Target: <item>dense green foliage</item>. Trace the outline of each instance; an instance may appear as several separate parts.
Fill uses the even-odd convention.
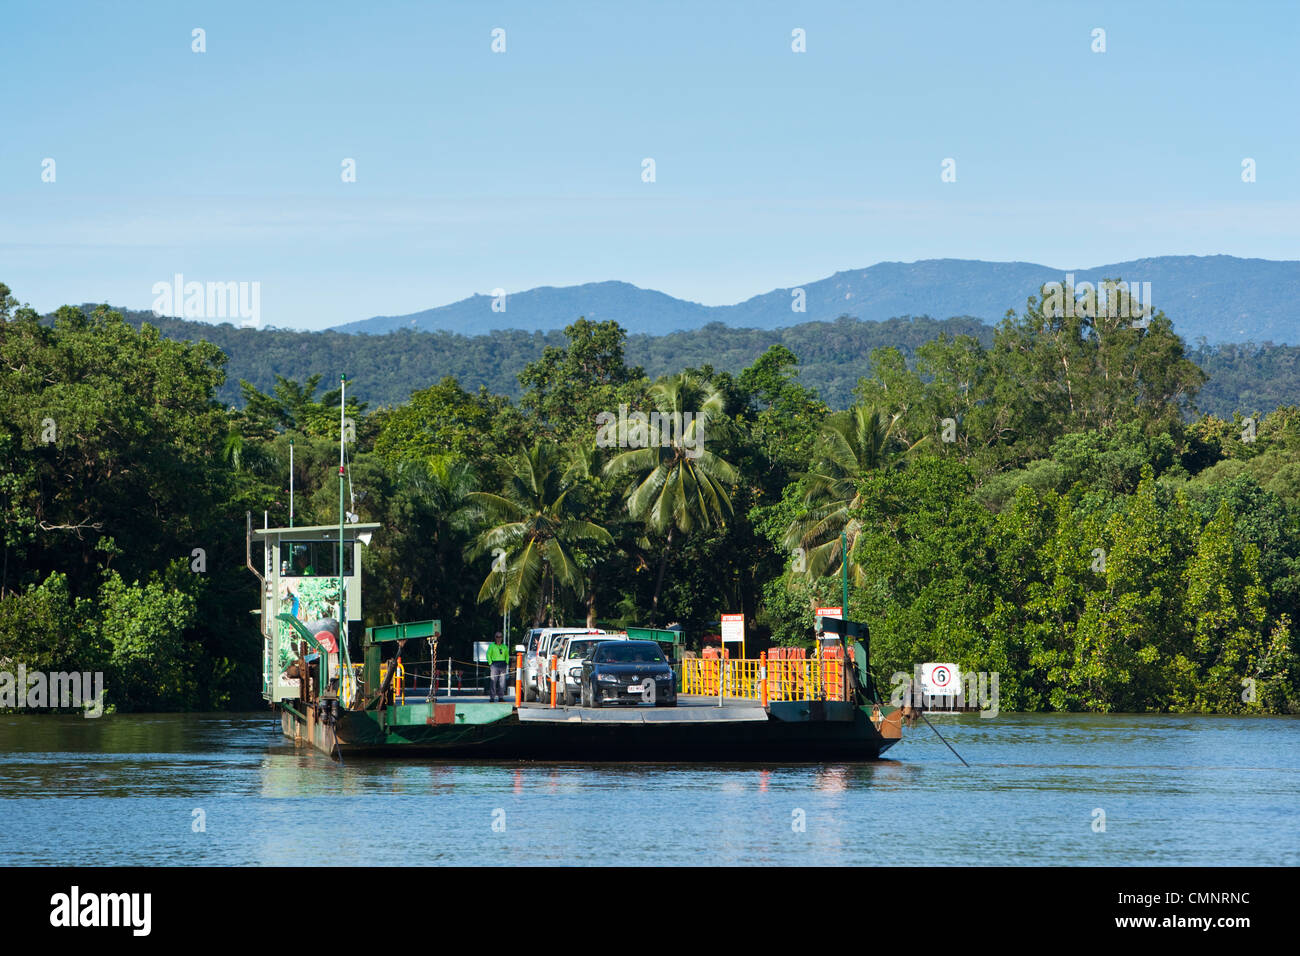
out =
[[[499,330],[480,335],[400,330],[383,336],[248,328],[188,321],[129,311],[123,315],[136,328],[148,322],[170,339],[213,342],[229,356],[228,381],[216,392],[226,405],[242,403],[238,382],[244,379],[264,391],[271,391],[278,376],[302,382],[320,370],[347,367],[365,371],[359,382],[369,400],[378,404],[399,405],[430,382],[452,377],[472,393],[483,387],[490,393],[519,400],[528,388],[518,376],[548,349],[562,350],[567,342],[564,333]],[[654,377],[705,364],[737,374],[775,344],[782,344],[801,358],[800,380],[815,388],[835,407],[846,407],[872,349],[890,344],[910,356],[915,348],[942,331],[954,335],[968,334],[991,342],[992,328],[975,319],[896,318],[883,322],[862,322],[846,316],[834,322],[807,323],[780,330],[734,328],[715,322],[703,328],[658,336],[632,335],[625,338],[627,359]]]
[[[153,316],[150,312],[126,312],[125,319],[137,329],[146,321],[170,339],[213,342],[228,355],[227,380],[216,393],[226,406],[243,402],[238,382],[244,379],[264,391],[273,390],[278,376],[302,382],[320,370],[347,367],[366,371],[360,385],[371,402],[387,405],[406,404],[412,392],[450,376],[473,393],[484,387],[489,393],[518,400],[525,390],[517,375],[548,348],[564,348],[565,334],[503,330],[475,336],[407,331],[376,335],[246,329]],[[758,360],[772,345],[781,345],[799,357],[798,380],[818,393],[832,408],[846,408],[875,348],[893,346],[912,364],[918,347],[942,334],[973,337],[987,347],[993,341],[993,327],[973,318],[899,317],[877,323],[844,316],[833,322],[810,322],[779,329],[736,328],[713,322],[704,328],[661,335],[629,335],[626,340],[627,359],[654,377],[706,364],[735,375]],[[1222,417],[1267,412],[1284,405],[1300,404],[1300,345],[1208,344],[1200,340],[1188,356],[1210,376],[1196,398],[1197,411]]]
[[[504,609],[518,622],[683,623],[692,641],[715,629],[720,612],[742,611],[751,623],[751,645],[808,643],[815,607],[838,602],[840,565],[847,558],[853,584],[849,615],[871,624],[878,683],[922,660],[952,660],[965,669],[1000,673],[1003,709],[1267,712],[1300,710],[1300,661],[1292,628],[1300,598],[1300,407],[1280,407],[1265,416],[1203,417],[1194,407],[1206,377],[1161,313],[1141,330],[1113,320],[1047,317],[1034,299],[994,330],[920,320],[875,326],[846,320],[803,330],[803,347],[730,329],[662,338],[648,361],[615,323],[578,320],[559,337],[523,336],[516,387],[486,386],[489,356],[511,354],[511,332],[472,340],[404,333],[391,337],[335,336],[355,349],[343,362],[334,344],[279,366],[292,333],[227,330],[259,339],[260,379],[226,383],[227,354],[212,344],[171,339],[147,322],[135,327],[110,310],[65,308],[47,322],[0,289],[0,501],[5,517],[0,583],[0,669],[104,670],[109,703],[119,709],[189,709],[254,706],[260,686],[254,579],[243,567],[245,513],[286,524],[290,442],[299,525],[336,521],[339,391],[321,392],[321,371],[345,371],[362,385],[348,388],[350,510],[384,527],[364,554],[367,623],[440,617],[456,658],[493,631]],[[815,355],[838,390],[852,384],[847,410],[808,382],[806,355]],[[414,356],[405,372],[375,362],[396,343]],[[371,387],[375,378],[414,385],[399,401]],[[477,366],[464,380],[443,374],[450,361]],[[438,366],[423,351],[434,339],[451,352]],[[291,341],[333,344],[330,334]]]

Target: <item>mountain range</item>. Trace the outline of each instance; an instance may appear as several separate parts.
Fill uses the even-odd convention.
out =
[[[1075,284],[1113,279],[1150,284],[1152,306],[1167,313],[1177,331],[1189,344],[1204,336],[1210,343],[1235,342],[1300,343],[1300,262],[1216,256],[1160,256],[1079,269],[1062,269],[1026,262],[994,262],[960,259],[930,259],[910,263],[884,262],[862,269],[845,271],[795,287],[775,289],[733,305],[708,306],[615,280],[563,287],[546,286],[505,295],[504,301],[480,294],[453,303],[405,315],[375,317],[335,326],[336,332],[377,334],[405,329],[478,335],[499,329],[558,331],[581,315],[593,320],[615,319],[632,334],[658,335],[693,330],[718,321],[732,328],[775,329],[848,315],[866,321],[883,321],[899,315],[968,316],[995,324],[1010,309],[1022,311],[1029,296],[1039,294],[1043,284],[1073,276]],[[797,289],[802,289],[803,311],[796,311]]]

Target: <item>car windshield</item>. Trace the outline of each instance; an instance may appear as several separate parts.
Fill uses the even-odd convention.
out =
[[[665,661],[657,645],[638,642],[602,643],[593,660],[597,663],[664,663]]]
[[[566,655],[568,659],[578,659],[587,657],[593,646],[599,641],[593,640],[579,640],[570,642]]]

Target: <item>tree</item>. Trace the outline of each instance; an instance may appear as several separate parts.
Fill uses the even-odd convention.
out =
[[[354,465],[355,481],[370,490],[370,517],[383,526],[372,545],[364,551],[364,567],[367,573],[366,609],[380,620],[405,621],[438,618],[444,620],[449,641],[458,639],[473,629],[466,622],[454,629],[454,619],[468,616],[474,606],[479,583],[474,567],[462,559],[464,550],[471,543],[473,523],[477,513],[468,496],[480,488],[479,478],[472,465],[462,460],[406,461],[385,468],[371,456]]]
[[[494,562],[477,596],[480,603],[493,598],[500,612],[533,604],[532,621],[539,624],[556,604],[556,585],[581,595],[583,577],[572,550],[581,543],[612,544],[609,532],[582,517],[585,512],[575,470],[562,461],[559,448],[553,443],[541,440],[509,461],[509,478],[500,493],[472,492],[464,497],[482,510],[486,521],[496,522],[481,532],[466,553],[471,560],[491,554]]]
[[[739,475],[731,464],[704,448],[714,426],[723,424],[724,398],[719,390],[692,373],[681,373],[658,380],[650,391],[650,399],[659,416],[638,424],[642,430],[641,436],[629,436],[628,444],[643,444],[613,457],[604,468],[605,474],[612,477],[631,476],[625,495],[628,513],[655,534],[666,534],[652,600],[651,617],[656,620],[663,579],[675,532],[679,530],[686,534],[722,523],[733,513],[728,487],[736,484]]]
[[[1255,676],[1269,645],[1266,602],[1268,592],[1262,587],[1258,569],[1258,551],[1252,544],[1241,545],[1234,541],[1235,517],[1225,501],[1200,534],[1195,554],[1189,561],[1186,574],[1185,626],[1191,639],[1178,649],[1170,666],[1175,675],[1168,704],[1174,710],[1229,712],[1242,708],[1243,679]]]
[[[526,390],[520,407],[561,443],[591,444],[596,418],[599,413],[616,411],[620,403],[631,400],[644,376],[641,368],[627,368],[624,359],[625,331],[614,321],[592,322],[584,317],[564,328],[568,344],[565,348],[547,347],[540,359],[528,365],[517,377]]]
[[[818,577],[836,572],[841,561],[841,532],[846,536],[850,553],[854,550],[862,524],[852,514],[863,505],[861,480],[868,472],[892,466],[912,453],[929,439],[926,435],[909,445],[896,438],[895,429],[902,417],[901,413],[891,414],[879,408],[856,404],[847,411],[831,414],[823,428],[815,455],[813,469],[803,480],[803,503],[805,511],[789,525],[784,542],[786,549],[802,548],[808,577]]]
[[[127,575],[138,576],[155,567],[159,545],[197,540],[226,491],[224,472],[211,466],[225,433],[224,420],[209,394],[220,378],[224,357],[211,346],[167,342],[147,325],[138,333],[107,309],[89,315],[64,307],[51,327],[40,324],[33,315],[21,315],[0,326],[0,364],[8,370],[0,384],[0,423],[16,456],[0,465],[13,507],[30,518],[31,535],[19,543],[29,569],[66,569],[73,593],[85,595],[94,589],[98,562],[111,553]]]
[[[870,622],[874,663],[887,675],[893,671],[911,672],[914,663],[932,660],[954,660],[967,669],[980,670],[987,660],[988,642],[980,624],[989,610],[994,581],[990,568],[988,529],[993,519],[970,495],[974,480],[968,465],[952,459],[923,454],[902,468],[870,470],[864,477],[860,504],[849,513],[861,526],[856,547],[850,555],[851,566],[861,565],[854,578],[862,583],[851,592],[852,607],[845,612],[851,619]]]
[[[375,451],[388,465],[408,461],[444,462],[467,461],[479,469],[486,466],[507,447],[516,447],[526,429],[517,412],[506,399],[480,391],[476,396],[464,390],[454,378],[446,377],[438,384],[413,392],[406,403],[386,414],[374,446]]]

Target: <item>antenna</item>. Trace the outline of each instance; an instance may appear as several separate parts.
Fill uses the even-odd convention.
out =
[[[345,425],[346,375],[341,375],[340,412],[339,502],[339,563],[338,567],[340,592],[339,599],[340,637],[346,632],[347,622],[345,609],[346,595],[344,576],[344,525],[345,521],[344,502],[344,482],[345,478],[344,447],[346,435]]]
[[[346,436],[346,375],[341,375],[340,408],[339,508],[339,632],[338,636],[340,668],[339,689],[345,707],[350,707],[355,699],[355,686],[348,645],[349,641],[349,630],[346,606],[345,569],[345,534],[344,485],[346,474],[344,451]],[[360,586],[360,565],[359,557],[354,570]]]

